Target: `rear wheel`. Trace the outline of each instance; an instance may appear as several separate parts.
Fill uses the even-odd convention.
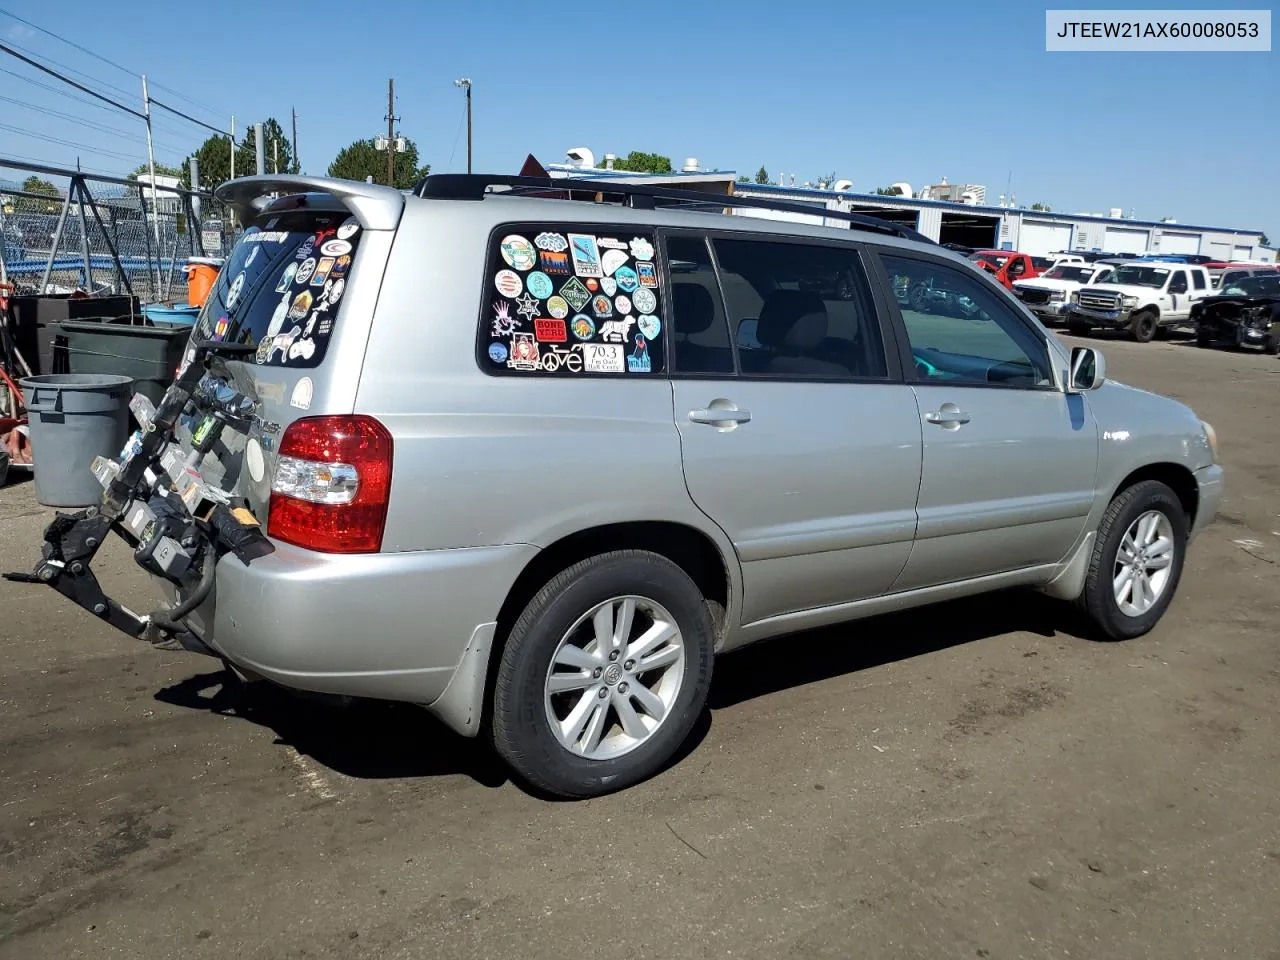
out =
[[[1154,311],[1145,309],[1139,311],[1132,316],[1130,324],[1131,333],[1136,341],[1142,343],[1149,342],[1155,335],[1158,325],[1158,317]]]
[[[1196,343],[1198,347],[1205,348],[1211,348],[1214,344],[1213,338],[1206,331],[1198,329],[1196,335]]]
[[[1104,515],[1098,529],[1085,586],[1077,602],[1105,637],[1119,641],[1148,633],[1160,619],[1174,596],[1181,574],[1187,535],[1187,518],[1179,500],[1169,486],[1157,481],[1142,481],[1116,495]]]
[[[1068,320],[1067,325],[1068,333],[1074,336],[1081,337],[1088,337],[1091,329],[1089,325],[1077,320]]]
[[[1270,355],[1275,355],[1280,354],[1280,333],[1272,333],[1266,341],[1263,348],[1264,352]]]
[[[499,665],[493,702],[493,737],[496,750],[521,778],[544,791],[566,797],[588,797],[623,788],[650,776],[667,763],[685,741],[705,704],[712,671],[714,627],[701,591],[681,568],[661,555],[642,551],[620,551],[589,558],[558,574],[538,592],[512,627]]]

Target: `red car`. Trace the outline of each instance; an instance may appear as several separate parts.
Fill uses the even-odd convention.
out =
[[[1052,258],[1034,257],[1020,252],[1003,250],[977,250],[968,256],[977,266],[993,274],[998,281],[1008,289],[1012,290],[1014,281],[1035,278],[1051,267],[1053,263]]]

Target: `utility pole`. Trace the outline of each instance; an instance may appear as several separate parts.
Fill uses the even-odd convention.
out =
[[[279,174],[279,161],[278,154],[279,138],[274,136],[273,141],[273,174]]]
[[[152,137],[152,122],[146,74],[142,74],[141,78],[145,120],[146,124],[148,159],[148,165],[151,188],[152,224],[157,247],[157,255],[160,256],[160,228],[159,224],[153,142]],[[158,259],[156,265],[156,291],[159,292],[160,278],[160,264]],[[142,200],[141,189],[138,197]]]
[[[466,105],[467,151],[467,173],[472,174],[472,81],[467,78],[455,80],[455,86],[465,89]]]
[[[292,155],[294,164],[300,172],[301,169],[297,145],[297,116],[295,108],[291,108],[292,122]]]
[[[394,79],[389,79],[389,93],[387,121],[388,125],[387,138],[388,142],[387,147],[388,156],[387,167],[387,186],[394,186],[394,163],[396,151],[394,124],[399,118],[395,116],[394,87]]]
[[[265,174],[265,164],[263,134],[263,124],[260,122],[254,125],[255,137],[255,150],[256,172],[259,176]]]
[[[235,129],[235,116],[231,114],[230,137],[230,179],[235,180],[235,158],[236,152]]]

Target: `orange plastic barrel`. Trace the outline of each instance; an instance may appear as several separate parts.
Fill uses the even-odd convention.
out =
[[[188,289],[188,305],[194,307],[202,307],[206,300],[217,278],[222,261],[210,258],[192,257],[183,269],[187,275]]]

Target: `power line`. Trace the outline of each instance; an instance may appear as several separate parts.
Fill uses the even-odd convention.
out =
[[[10,39],[6,41],[12,47],[33,57],[39,57],[45,62],[61,68],[67,72],[82,77],[88,82],[96,83],[108,89],[116,92],[126,97],[137,96],[134,92],[124,89],[92,75],[23,46]]]
[[[70,85],[104,102],[111,104],[121,110],[145,120],[145,114],[123,105],[102,94],[95,91],[22,54],[5,44],[0,42],[0,52],[5,52]]]
[[[104,63],[133,76],[137,75],[119,64],[104,57],[99,54],[61,36],[22,18],[8,10],[0,7],[0,14],[8,16],[29,27],[55,39],[59,40]]]
[[[225,134],[226,132],[194,118],[163,103],[153,97],[149,99],[151,104],[165,110],[190,122],[196,124],[217,134]]]
[[[137,133],[133,133],[114,127],[72,115],[5,96],[0,96],[0,101],[6,102],[51,116],[73,121],[83,126],[103,132],[113,134],[135,140],[145,140]]]
[[[135,78],[139,76],[140,72],[130,70],[122,65],[54,32],[30,22],[6,9],[0,7],[0,15],[5,15],[39,32],[64,43],[102,62]],[[215,114],[222,113],[218,109],[191,98],[173,89],[152,80],[152,86],[172,94],[178,98]]]
[[[72,141],[26,130],[8,124],[0,123],[0,128],[17,134],[48,142],[71,147],[79,150],[129,162],[137,159],[137,155],[129,155],[107,150],[92,147]]]
[[[70,92],[32,78],[4,68],[0,68],[0,72],[16,78],[29,84],[80,103],[105,111],[113,108],[76,95]]]

